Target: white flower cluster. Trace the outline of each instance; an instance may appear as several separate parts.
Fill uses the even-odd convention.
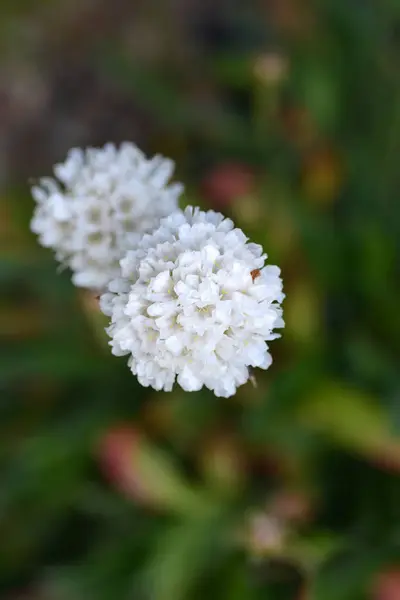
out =
[[[251,367],[268,368],[272,362],[267,343],[280,335],[273,331],[284,326],[280,304],[284,297],[279,267],[264,265],[266,257],[260,245],[250,243],[242,231],[222,215],[211,211],[205,212],[190,207],[183,212],[176,207],[182,184],[168,185],[174,166],[172,161],[159,156],[148,159],[134,144],[125,143],[118,148],[110,143],[102,148],[72,149],[64,163],[54,166],[55,178],[43,178],[31,191],[37,203],[31,225],[43,245],[55,250],[57,259],[72,270],[74,284],[103,293],[100,300],[101,310],[112,319],[108,330],[114,355],[129,355],[129,365],[141,384],[169,392],[176,381],[185,391],[196,391],[206,386],[218,396],[229,397],[249,379]]]
[[[280,304],[284,297],[279,267],[264,265],[266,256],[259,245],[249,243],[244,233],[233,225],[232,221],[213,211],[205,212],[188,207],[185,212],[177,211],[161,221],[160,227],[151,234],[144,235],[136,249],[129,252],[121,262],[121,275],[110,283],[108,292],[102,295],[100,302],[103,312],[111,318],[111,324],[107,331],[111,339],[112,352],[116,355],[130,355],[129,366],[142,385],[168,391],[172,389],[175,379],[185,391],[195,391],[205,386],[218,396],[229,397],[249,379],[249,367],[268,368],[272,361],[266,342],[280,336],[272,330],[284,326]]]
[[[32,193],[37,204],[30,228],[38,235],[42,245],[54,249],[58,260],[73,270],[73,282],[77,285],[100,291],[119,273],[119,262],[130,248],[134,247],[144,232],[151,231],[159,225],[161,219],[177,209],[177,199],[182,190],[181,184],[167,185],[174,168],[173,162],[158,155],[148,160],[133,143],[124,143],[118,148],[111,143],[102,148],[71,149],[65,163],[54,166],[55,178],[42,178],[39,185],[33,187]]]

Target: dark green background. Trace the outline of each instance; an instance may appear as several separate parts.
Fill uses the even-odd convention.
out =
[[[17,2],[4,0],[0,7],[1,232],[2,327],[5,331],[1,364],[0,597],[9,600],[295,600],[396,600],[400,599],[400,448],[399,312],[400,4],[397,0],[283,0],[254,1],[146,0]],[[110,356],[95,300],[70,284],[68,272],[58,273],[51,253],[39,247],[28,226],[33,207],[27,180],[49,173],[70,147],[134,140],[147,154],[160,152],[177,160],[177,178],[186,184],[185,203],[220,209],[265,248],[271,262],[282,267],[286,327],[282,339],[270,344],[275,363],[266,373],[256,372],[257,389],[248,384],[229,400],[216,399],[210,392],[161,394],[139,386],[123,360]]]

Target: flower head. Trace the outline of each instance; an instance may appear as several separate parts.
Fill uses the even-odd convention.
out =
[[[194,391],[206,386],[218,396],[230,396],[249,379],[249,367],[268,368],[272,361],[266,342],[280,336],[272,330],[284,326],[279,304],[284,298],[279,268],[275,266],[264,266],[266,256],[259,245],[249,243],[244,233],[233,225],[232,221],[213,211],[204,212],[190,207],[183,212],[179,211],[162,220],[159,228],[151,234],[143,237],[136,250],[131,251],[121,262],[121,276],[110,283],[108,292],[101,296],[100,305],[104,313],[111,317],[111,324],[107,331],[111,338],[112,351],[116,355],[130,355],[128,364],[142,385],[170,391],[176,378],[180,386],[187,391]]]
[[[64,163],[56,165],[54,169],[55,178],[43,178],[32,189],[33,196],[37,203],[31,225],[32,230],[38,234],[41,244],[54,249],[58,260],[73,270],[73,282],[78,286],[99,290],[103,289],[112,278],[116,277],[119,271],[119,262],[129,248],[133,248],[143,233],[158,227],[161,219],[177,209],[177,199],[182,190],[181,184],[167,185],[174,168],[173,162],[160,156],[149,159],[133,143],[124,143],[118,148],[111,143],[101,148],[71,149]]]

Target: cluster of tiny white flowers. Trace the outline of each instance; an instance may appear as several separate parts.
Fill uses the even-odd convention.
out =
[[[218,396],[229,397],[249,379],[251,367],[268,368],[272,362],[267,343],[280,335],[272,331],[284,326],[280,304],[284,297],[279,267],[264,265],[266,257],[260,245],[250,243],[242,231],[234,226],[232,221],[213,211],[204,212],[190,207],[183,212],[178,211],[161,220],[160,227],[151,234],[144,235],[136,248],[129,252],[121,262],[121,275],[109,283],[109,291],[101,296],[100,305],[103,312],[111,318],[111,324],[107,331],[111,339],[110,344],[114,355],[130,355],[128,364],[142,385],[170,392],[175,381],[186,391],[196,391],[206,386]]]
[[[31,226],[42,244],[53,249],[59,262],[71,269],[74,284],[101,292],[100,308],[112,320],[107,330],[114,355],[129,355],[128,364],[142,385],[170,392],[176,380],[185,391],[196,391],[205,386],[218,396],[229,397],[248,380],[253,367],[267,369],[272,362],[267,343],[280,336],[274,330],[284,326],[280,304],[284,297],[279,267],[264,264],[266,257],[260,245],[250,243],[242,231],[234,226],[232,221],[213,211],[204,212],[190,207],[183,212],[177,209],[182,184],[168,184],[174,169],[174,162],[157,155],[149,160],[133,143],[125,143],[118,147],[110,143],[102,148],[71,149],[65,162],[54,167],[54,177],[44,177],[31,189],[36,204]]]
[[[120,259],[124,257],[127,251],[135,246],[143,233],[152,230],[159,225],[161,219],[177,209],[177,200],[182,190],[181,184],[167,185],[174,168],[173,162],[158,155],[148,160],[133,143],[124,143],[118,148],[111,143],[101,148],[71,149],[64,163],[56,165],[54,169],[55,178],[45,177],[31,190],[37,204],[30,228],[37,234],[42,245],[55,250],[57,259],[72,270],[75,285],[97,290],[103,290],[110,280],[118,275]]]

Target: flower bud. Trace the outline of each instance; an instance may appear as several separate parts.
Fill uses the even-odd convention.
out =
[[[255,182],[253,172],[247,165],[240,163],[226,163],[217,166],[209,172],[203,181],[202,188],[205,195],[209,200],[214,208],[219,210],[223,210],[232,205],[233,202],[249,195],[254,189]]]
[[[117,427],[106,433],[100,442],[99,455],[100,466],[107,477],[125,496],[141,504],[158,509],[189,513],[195,512],[202,504],[202,500],[186,483],[168,455],[155,447],[134,427],[126,426]]]
[[[399,566],[391,568],[381,573],[373,585],[373,591],[372,600],[400,600],[400,564]]]

